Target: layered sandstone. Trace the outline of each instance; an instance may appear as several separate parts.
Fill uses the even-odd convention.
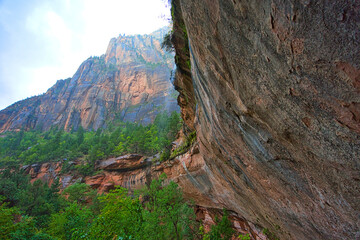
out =
[[[106,191],[119,184],[134,190],[163,172],[182,187],[186,197],[193,199],[206,210],[200,214],[210,222],[216,212],[223,207],[229,209],[237,219],[242,219],[254,238],[263,236],[259,233],[260,226],[268,228],[282,239],[359,239],[360,191],[359,187],[360,125],[360,97],[359,90],[360,62],[360,27],[360,5],[356,2],[343,1],[321,2],[296,0],[286,1],[267,0],[259,1],[218,0],[210,1],[174,0],[174,41],[176,49],[178,69],[176,82],[183,117],[189,131],[196,128],[199,144],[187,153],[163,164],[147,165],[145,160],[138,159],[125,163],[120,159],[113,159],[105,164],[113,169],[82,180],[101,191]],[[124,52],[131,43],[125,41],[112,40],[105,58],[91,59],[87,64],[96,66],[102,61],[111,69],[118,64],[132,65],[127,61],[135,56]],[[130,102],[137,104],[142,98],[138,85],[128,84],[124,89],[136,88]],[[41,100],[34,97],[29,105],[17,103],[23,109],[36,109]],[[80,179],[76,175],[61,176],[63,186]],[[26,116],[26,123],[36,125],[37,121],[23,111],[17,122]],[[148,55],[142,52],[138,59],[148,59]],[[116,170],[119,165],[128,167],[126,171]],[[0,114],[0,121],[8,123],[7,118]],[[58,84],[65,86],[71,83],[72,79]],[[40,168],[41,176],[46,177],[45,169]],[[9,114],[16,112],[9,108]]]
[[[32,129],[49,130],[53,125],[68,130],[81,126],[87,129],[97,129],[101,127],[106,127],[108,123],[115,120],[137,122],[147,124],[151,122],[160,111],[179,111],[176,101],[177,95],[171,80],[171,72],[174,66],[173,55],[165,52],[160,47],[163,36],[167,31],[167,27],[148,35],[120,36],[111,40],[105,54],[99,57],[92,57],[83,62],[73,77],[65,80],[60,80],[44,94],[18,102],[0,112],[0,132],[23,129]]]
[[[208,194],[210,201],[222,207],[230,209],[249,221],[267,227],[283,239],[356,239],[360,237],[360,190],[359,186],[360,160],[360,96],[359,92],[360,70],[360,3],[355,1],[305,1],[299,0],[283,1],[271,0],[255,1],[221,0],[209,1],[173,0],[177,21],[183,21],[189,41],[189,48],[194,95],[196,99],[196,127],[200,144],[200,152],[205,162],[206,175],[211,181],[207,184],[215,195]],[[178,27],[178,35],[182,35],[184,31]],[[182,50],[182,45],[174,47]]]
[[[144,187],[150,184],[151,180],[159,177],[162,173],[166,173],[167,177],[166,182],[173,181],[177,183],[181,188],[186,199],[195,201],[197,219],[202,221],[206,231],[209,231],[211,227],[215,222],[216,217],[220,220],[222,213],[222,209],[218,207],[222,203],[213,201],[213,197],[221,186],[214,187],[213,185],[216,180],[211,174],[199,152],[197,143],[186,153],[176,157],[172,160],[161,163],[154,161],[153,157],[146,157],[136,154],[130,154],[114,158],[98,161],[96,165],[96,170],[101,170],[96,175],[83,177],[79,175],[76,171],[65,172],[61,172],[64,162],[54,162],[29,165],[21,167],[30,175],[33,182],[39,179],[45,182],[52,183],[55,179],[59,179],[61,190],[77,182],[83,182],[95,189],[100,193],[107,192],[117,186],[121,186],[133,191]],[[235,212],[229,212],[229,217],[235,230],[240,234],[249,234],[253,239],[264,240],[268,238],[262,233],[262,228],[256,224],[249,222],[240,216]],[[81,162],[71,162],[70,164],[76,165],[81,164]]]

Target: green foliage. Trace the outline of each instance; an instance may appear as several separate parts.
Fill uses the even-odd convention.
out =
[[[149,187],[142,193],[144,198],[147,199],[143,213],[143,218],[144,222],[142,228],[142,239],[193,239],[197,223],[195,220],[195,215],[193,209],[185,201],[181,191],[176,183],[172,182],[165,186],[164,187],[165,173],[159,179],[153,180]]]
[[[55,182],[50,188],[46,183],[42,183],[40,180],[36,181],[32,184],[29,181],[29,177],[17,170],[11,170],[7,169],[0,173],[0,195],[3,195],[11,205],[15,205],[24,213],[33,217],[36,224],[36,226],[44,226],[48,220],[50,215],[51,214],[58,211],[61,207],[63,203],[57,193],[59,191],[58,186],[58,182]]]
[[[223,215],[220,221],[216,216],[215,219],[215,225],[212,226],[210,231],[209,232],[205,234],[203,232],[203,239],[220,240],[220,239],[227,240],[231,239],[233,235],[236,232],[232,229],[232,225],[231,222],[228,217],[228,212],[225,210],[223,210]]]
[[[267,228],[265,228],[264,227],[263,232],[270,240],[279,240],[279,238],[272,232]]]
[[[199,230],[199,235],[200,235],[202,240],[210,240],[210,234],[206,233],[205,230],[204,226],[202,225],[200,225]]]
[[[222,239],[230,239],[233,233],[226,210],[221,220],[216,220],[216,224],[212,227],[210,232],[206,233],[196,220],[192,203],[186,202],[178,185],[173,182],[169,182],[164,174],[158,179],[153,180],[149,186],[130,195],[127,189],[118,187],[107,194],[100,196],[86,184],[78,183],[71,185],[60,194],[57,183],[50,187],[36,180],[33,185],[21,172],[11,171],[3,171],[0,175],[0,186],[5,186],[4,181],[8,178],[6,182],[13,186],[19,186],[12,195],[6,190],[1,192],[8,194],[0,199],[0,239],[15,239],[46,240],[55,239],[59,240],[82,239],[152,239],[156,240],[175,239]],[[241,239],[248,239],[247,236],[239,237]],[[27,180],[21,180],[21,176]]]
[[[162,153],[160,155],[159,161],[162,162],[168,160],[170,157],[170,151],[167,147],[166,149],[164,149]]]
[[[78,203],[78,199],[68,198],[72,204],[59,213],[53,214],[47,231],[50,235],[60,239],[103,239],[107,240],[118,239],[164,239],[193,239],[196,233],[197,225],[193,208],[186,203],[179,188],[174,182],[164,185],[165,176],[161,176],[160,179],[152,181],[149,187],[140,191],[133,196],[130,196],[127,189],[118,187],[107,194],[103,196],[99,197],[102,207],[99,214],[94,214],[89,205],[89,204]],[[79,184],[65,192],[72,192],[80,195],[84,195],[86,188]]]
[[[95,173],[94,165],[97,160],[113,157],[129,153],[137,153],[147,155],[152,155],[170,146],[181,126],[181,120],[179,114],[175,112],[170,114],[164,112],[157,115],[153,123],[145,126],[135,123],[130,123],[116,122],[111,125],[111,131],[108,129],[104,130],[100,129],[96,131],[86,131],[80,126],[77,131],[67,132],[55,128],[46,132],[32,131],[26,132],[24,131],[9,133],[4,137],[0,139],[0,168],[5,167],[14,166],[19,163],[26,164],[30,164],[54,161],[64,161],[62,172],[76,171],[83,176],[91,175]],[[82,159],[83,163],[75,167],[71,162],[77,159]]]
[[[15,221],[14,217],[15,215],[19,215],[19,210],[16,208],[10,208],[8,207],[9,203],[3,202],[4,198],[5,197],[0,196],[0,239],[10,239],[10,234],[16,230],[16,226],[14,223]]]
[[[129,239],[131,238],[136,239],[140,234],[143,221],[142,218],[142,207],[140,203],[139,199],[128,196],[128,191],[124,188],[119,187],[104,196],[99,199],[104,204],[104,208],[102,208],[100,215],[97,216],[89,230],[88,237],[91,239],[117,239],[120,237],[123,239]]]
[[[169,31],[164,37],[162,42],[161,44],[161,48],[168,52],[172,52],[174,51],[174,47],[171,41],[172,37],[173,31]]]
[[[238,239],[243,240],[251,240],[251,238],[249,234],[243,235],[242,234],[238,236]]]
[[[186,62],[186,64],[189,70],[191,70],[191,63],[189,58]]]
[[[32,240],[49,240],[53,239],[48,235],[44,233],[38,232],[35,226],[35,222],[33,218],[26,216],[21,216],[21,213],[19,209],[15,207],[8,207],[9,203],[3,202],[6,197],[0,196],[0,239],[6,239],[21,240],[25,239]]]
[[[190,57],[188,33],[186,26],[182,18],[181,13],[181,8],[175,1],[171,1],[171,15],[173,23],[173,27],[171,37],[170,39],[173,44],[175,42],[177,46],[183,45],[182,49],[178,48],[176,49],[175,62],[176,65],[184,70],[186,69],[191,70]],[[169,41],[165,37],[164,42],[165,42]],[[182,58],[181,60],[179,56],[183,57]]]
[[[182,145],[177,148],[171,153],[170,158],[171,159],[175,158],[175,157],[180,155],[186,153],[189,149],[194,143],[196,140],[196,131],[194,131],[187,136],[185,141]]]
[[[94,175],[95,171],[95,168],[93,164],[91,163],[85,162],[85,163],[74,166],[74,170],[76,170],[80,175],[85,176],[89,176]]]
[[[59,239],[64,239],[68,240],[73,239],[85,239],[87,232],[87,230],[90,226],[93,215],[89,208],[78,205],[75,202],[70,204],[70,205],[60,212],[52,215],[50,221],[47,231],[50,235],[55,237]]]
[[[66,196],[67,200],[68,201],[72,203],[74,202],[81,205],[85,205],[88,202],[95,198],[97,194],[96,190],[93,189],[88,185],[84,183],[75,183],[75,184],[68,186],[62,193],[62,195]]]
[[[16,230],[11,233],[11,239],[14,240],[21,240],[25,239],[30,240],[52,240],[53,238],[49,235],[38,231],[35,225],[35,221],[30,217],[26,216],[22,216],[21,221],[16,223]]]
[[[50,186],[40,180],[30,183],[29,176],[23,173],[16,164],[21,162],[29,164],[40,163],[46,161],[63,161],[63,171],[76,171],[85,176],[94,173],[95,162],[100,159],[130,153],[138,153],[151,155],[161,151],[163,159],[169,159],[171,143],[175,138],[181,126],[181,120],[179,114],[175,112],[170,114],[163,112],[156,117],[153,124],[146,126],[134,123],[114,123],[109,130],[86,131],[80,127],[77,131],[66,132],[55,128],[45,132],[34,131],[13,133],[9,133],[0,140],[0,168],[6,168],[0,171],[0,195],[4,196],[0,201],[0,239],[132,239],[193,239],[196,233],[197,226],[193,209],[183,198],[182,193],[177,185],[172,182],[165,185],[165,177],[153,181],[149,187],[137,194],[130,197],[126,189],[118,188],[106,195],[100,196],[86,184],[78,183],[71,185],[60,194],[58,180]],[[186,144],[192,144],[193,140],[189,138]],[[75,159],[83,163],[74,165]]]

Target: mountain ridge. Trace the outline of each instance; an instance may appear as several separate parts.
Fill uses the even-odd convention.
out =
[[[118,119],[122,121],[139,122],[145,124],[152,122],[157,113],[163,110],[170,111],[174,110],[179,111],[176,101],[176,93],[171,81],[171,71],[174,66],[173,55],[162,50],[160,44],[163,36],[169,29],[165,27],[150,34],[144,35],[119,36],[110,40],[106,53],[98,57],[90,57],[81,64],[73,77],[63,80],[59,80],[43,94],[16,102],[0,112],[0,132],[35,129],[47,130],[54,126],[68,130],[72,128],[77,129],[80,125],[86,129],[97,129],[101,127],[106,127],[106,122]]]

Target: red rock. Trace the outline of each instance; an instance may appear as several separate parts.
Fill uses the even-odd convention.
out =
[[[50,186],[59,175],[59,173],[61,169],[61,162],[49,162],[51,163],[38,164],[34,164],[25,168],[25,170],[31,177],[31,181],[32,183],[37,180],[39,179],[43,181],[44,182],[48,182]]]
[[[108,159],[100,162],[98,166],[99,169],[108,170],[128,171],[129,170],[141,168],[146,167],[147,163],[144,158],[140,155],[136,154],[130,154],[126,155],[115,158]]]
[[[59,178],[62,189],[76,182],[83,182],[95,189],[100,193],[107,192],[117,186],[121,186],[133,191],[145,187],[152,179],[157,178],[164,172],[167,176],[167,181],[174,181],[182,188],[185,198],[189,200],[194,200],[198,206],[196,211],[198,218],[203,221],[208,231],[214,222],[215,215],[221,218],[222,206],[222,199],[225,189],[220,190],[223,186],[212,177],[208,178],[208,168],[198,150],[198,146],[196,143],[188,152],[175,158],[174,160],[162,162],[161,164],[154,164],[146,158],[140,155],[134,154],[130,154],[101,161],[97,165],[97,169],[103,169],[100,173],[94,176],[89,176],[84,178],[77,176],[76,172],[60,174],[61,166],[61,162],[38,164],[23,167],[32,177],[32,182],[38,179],[52,183],[55,178]],[[255,225],[240,218],[236,213],[232,213],[231,220],[236,230],[240,233],[248,233],[255,239],[264,239],[262,238],[255,238],[261,236],[260,230]],[[79,164],[78,161],[73,164]]]
[[[121,36],[110,41],[106,54],[99,57],[92,57],[83,62],[73,77],[65,80],[60,80],[44,94],[15,103],[0,112],[0,133],[6,131],[15,131],[21,129],[29,129],[38,128],[46,131],[55,125],[68,130],[73,128],[77,129],[80,125],[86,129],[97,129],[101,127],[106,127],[106,121],[120,120],[148,124],[153,121],[160,108],[169,111],[179,111],[175,98],[176,92],[171,81],[171,71],[174,67],[172,54],[164,52],[160,47],[160,41],[167,30],[163,29],[149,35]]]
[[[191,70],[192,84],[187,91],[189,99],[196,99],[196,113],[192,114],[180,98],[181,111],[189,113],[188,119],[194,119],[195,123],[184,121],[191,128],[196,127],[200,153],[206,163],[202,168],[208,184],[199,184],[201,191],[207,192],[207,199],[200,203],[230,209],[249,222],[256,223],[274,232],[282,239],[357,239],[359,235],[360,194],[358,176],[360,171],[359,118],[359,89],[360,49],[359,40],[360,32],[359,3],[329,1],[321,7],[313,1],[245,1],[173,0],[172,4],[174,16],[174,40],[178,61],[183,73]],[[184,52],[184,31],[189,39],[188,55]],[[180,76],[175,83],[181,88],[188,83]],[[183,63],[191,59],[191,69]]]

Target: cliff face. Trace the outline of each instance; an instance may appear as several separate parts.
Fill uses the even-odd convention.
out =
[[[151,180],[159,177],[162,173],[166,173],[167,177],[167,181],[174,181],[181,187],[185,198],[196,201],[196,207],[195,211],[198,220],[201,220],[207,232],[215,222],[215,217],[221,218],[222,213],[222,209],[215,203],[211,200],[213,179],[208,176],[208,171],[200,152],[196,143],[186,154],[181,155],[170,161],[153,163],[153,158],[134,154],[130,154],[97,162],[96,169],[101,171],[97,174],[93,176],[82,177],[76,171],[62,172],[63,162],[53,162],[41,164],[36,164],[23,166],[22,169],[31,176],[33,182],[38,179],[50,184],[56,179],[60,181],[61,190],[77,182],[83,182],[95,189],[100,193],[107,192],[117,186],[125,187],[131,191],[142,188],[150,184]],[[262,233],[261,228],[249,222],[234,212],[230,212],[230,219],[234,228],[238,233],[249,234],[253,239],[264,240],[269,239]],[[75,165],[80,164],[80,162],[72,162],[71,164]]]
[[[43,95],[18,102],[0,112],[0,132],[11,130],[37,128],[43,130],[47,130],[55,125],[67,130],[81,126],[87,129],[95,129],[106,126],[106,123],[114,120],[135,121],[147,124],[151,122],[160,110],[174,111],[179,109],[176,103],[176,93],[171,82],[171,71],[173,67],[173,56],[162,51],[160,45],[163,35],[167,32],[166,28],[149,35],[120,36],[111,40],[105,55],[90,58],[83,62],[73,77],[65,80],[60,80]]]
[[[183,21],[184,26],[175,28],[174,41],[178,52],[182,48],[181,44],[184,27],[188,38],[194,95],[197,100],[195,126],[197,130],[201,154],[204,159],[207,178],[211,180],[208,184],[214,190],[209,195],[210,201],[234,211],[250,221],[268,228],[285,239],[355,239],[359,237],[360,185],[359,181],[360,163],[360,27],[360,3],[355,1],[305,1],[297,0],[285,1],[269,0],[257,1],[219,0],[209,1],[173,0],[173,12],[178,23]]]

